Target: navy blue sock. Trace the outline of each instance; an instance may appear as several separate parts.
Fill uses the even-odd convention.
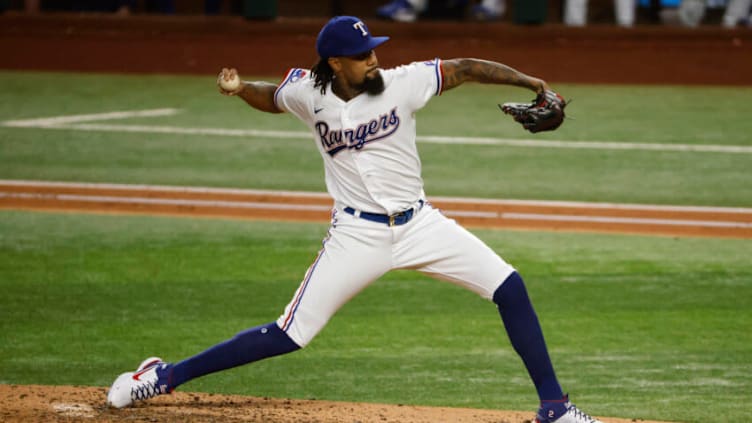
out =
[[[300,348],[293,340],[274,323],[252,328],[239,333],[231,339],[216,345],[199,354],[175,364],[171,366],[168,382],[170,390],[192,379],[212,373],[271,357],[291,352]]]
[[[522,359],[535,386],[541,401],[548,400],[559,400],[564,396],[555,374],[548,352],[540,325],[536,314],[529,299],[524,283],[520,275],[514,271],[496,291],[493,296],[493,300],[497,305],[503,322],[510,340],[514,349]]]

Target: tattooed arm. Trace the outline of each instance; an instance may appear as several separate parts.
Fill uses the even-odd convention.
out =
[[[518,86],[527,88],[538,93],[550,89],[545,81],[538,78],[532,77],[518,71],[506,65],[495,62],[478,59],[468,58],[460,58],[442,61],[442,68],[444,76],[444,91],[454,88],[465,82],[475,82],[489,84],[501,84]]]
[[[274,96],[278,86],[268,82],[260,81],[240,81],[240,83],[236,88],[229,90],[223,88],[221,84],[222,80],[228,81],[234,78],[240,78],[235,68],[223,68],[219,74],[217,80],[217,86],[221,94],[231,96],[237,96],[241,98],[249,105],[259,110],[271,113],[282,113],[283,111],[278,108],[274,100]]]

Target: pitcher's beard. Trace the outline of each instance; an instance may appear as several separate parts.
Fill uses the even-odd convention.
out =
[[[369,95],[376,95],[380,94],[384,91],[385,87],[383,78],[380,71],[377,71],[373,77],[366,76],[362,84],[363,90]]]

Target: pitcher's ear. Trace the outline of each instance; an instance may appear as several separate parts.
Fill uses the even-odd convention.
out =
[[[336,57],[331,57],[327,59],[327,61],[329,65],[335,73],[337,73],[341,71],[342,65],[340,60]]]

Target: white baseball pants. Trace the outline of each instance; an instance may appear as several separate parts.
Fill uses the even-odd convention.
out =
[[[304,347],[320,332],[332,316],[349,300],[385,273],[393,269],[413,269],[436,278],[456,284],[472,291],[490,300],[497,288],[515,270],[478,238],[452,220],[427,204],[406,224],[392,227],[385,224],[370,221],[347,214],[339,206],[334,212],[332,223],[322,248],[284,312],[277,321],[278,326],[299,346]]]

